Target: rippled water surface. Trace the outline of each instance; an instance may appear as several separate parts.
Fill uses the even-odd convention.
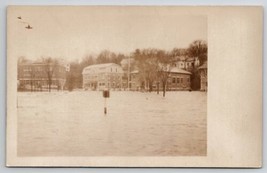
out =
[[[104,116],[104,100],[101,92],[83,91],[76,91],[72,92],[32,93],[18,93],[18,155],[23,156],[129,156],[201,156],[206,155],[207,147],[207,93],[201,92],[168,92],[165,98],[155,93],[127,92],[128,91],[111,91],[111,96],[107,101],[108,113]]]

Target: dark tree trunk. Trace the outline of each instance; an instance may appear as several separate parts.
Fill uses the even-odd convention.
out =
[[[49,81],[49,87],[48,85],[49,89],[49,92],[51,92],[51,81]]]
[[[163,97],[165,97],[166,89],[166,82],[163,82]]]
[[[150,81],[149,84],[149,92],[152,92],[153,88],[153,82]]]
[[[33,83],[31,79],[31,93],[33,90]]]
[[[159,82],[157,82],[157,94],[159,94]]]

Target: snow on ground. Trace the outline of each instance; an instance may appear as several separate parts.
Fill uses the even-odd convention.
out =
[[[93,91],[75,91],[73,92],[55,92],[49,93],[45,92],[33,93],[18,93],[18,155],[21,156],[125,156],[190,156],[195,155],[199,156],[206,155],[207,148],[207,95],[203,92],[191,92],[185,91],[171,92],[167,92],[165,99],[161,94],[124,91],[111,91],[111,97],[107,100],[108,106],[108,112],[106,116],[104,113],[104,99],[101,92]]]

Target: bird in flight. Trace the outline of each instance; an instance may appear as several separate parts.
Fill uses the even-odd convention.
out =
[[[29,29],[33,29],[32,25],[31,27],[29,23],[23,20],[21,16],[19,16],[16,18],[20,20],[18,22],[23,24],[28,25],[24,28]]]
[[[24,28],[28,29],[32,29],[34,28],[29,25]]]

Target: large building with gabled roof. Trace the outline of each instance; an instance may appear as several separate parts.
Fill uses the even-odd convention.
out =
[[[92,90],[97,90],[112,89],[116,90],[117,89],[121,89],[122,87],[122,81],[123,71],[121,66],[117,64],[113,63],[107,63],[105,64],[97,64],[88,66],[84,68],[82,73],[83,77],[83,88],[87,90],[87,89]]]

